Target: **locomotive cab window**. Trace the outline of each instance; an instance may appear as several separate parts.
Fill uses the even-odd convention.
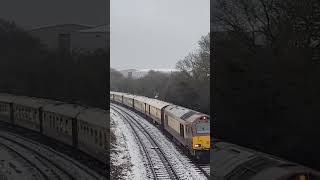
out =
[[[198,123],[196,126],[196,133],[200,134],[209,133],[210,133],[210,126],[209,122],[201,122],[203,123]]]

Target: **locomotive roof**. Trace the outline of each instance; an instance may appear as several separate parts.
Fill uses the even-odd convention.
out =
[[[290,166],[272,167],[267,169],[259,173],[252,178],[252,180],[261,180],[280,179],[288,179],[294,175],[304,175],[308,174],[310,176],[311,174],[315,176],[314,177],[320,178],[320,174],[317,172],[308,168],[306,168],[299,166],[292,166],[288,165]]]
[[[97,108],[88,108],[83,111],[78,115],[77,119],[93,124],[94,124],[101,127],[108,128],[109,119],[109,115],[110,113],[108,111]]]
[[[264,153],[259,152],[229,143],[223,142],[218,142],[214,144],[213,151],[214,156],[212,157],[213,173],[215,176],[222,177],[228,177],[229,173],[234,172],[238,173],[232,173],[233,179],[237,176],[241,176],[239,178],[246,179],[250,179],[247,177],[243,177],[246,175],[254,176],[253,175],[244,173],[248,168],[252,169],[254,173],[255,172],[259,172],[265,169],[279,166],[285,164],[293,164],[286,161]]]
[[[234,149],[230,148],[233,146],[231,144],[219,143],[219,145],[218,146],[218,142],[214,148],[213,147],[213,152],[214,156],[212,158],[213,168],[213,173],[215,176],[224,177],[241,164],[254,158],[254,154],[250,152],[246,151],[243,151],[236,148]]]
[[[1,93],[0,96],[0,102],[5,102],[10,103],[14,101],[14,99],[18,96],[16,96],[9,94],[5,94]]]
[[[84,107],[76,104],[60,103],[55,103],[57,104],[51,104],[44,107],[43,110],[46,111],[56,113],[65,116],[72,117],[76,117],[77,114],[83,110],[87,108]]]
[[[204,116],[208,116],[208,115],[192,110],[181,106],[175,105],[169,105],[169,106],[165,108],[165,111],[173,115],[174,116],[179,118],[185,121],[187,121],[191,122],[200,117],[206,115]]]

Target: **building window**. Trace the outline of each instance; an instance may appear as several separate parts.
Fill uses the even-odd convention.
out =
[[[59,34],[58,39],[59,51],[63,54],[69,54],[71,49],[71,38],[70,34]]]

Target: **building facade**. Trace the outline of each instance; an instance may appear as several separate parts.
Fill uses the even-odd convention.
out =
[[[58,51],[69,53],[76,51],[88,52],[89,51],[94,51],[98,49],[105,49],[105,50],[109,48],[109,25],[94,26],[94,27],[86,25],[72,24],[63,24],[57,25],[52,26],[42,27],[30,30],[29,32],[32,36],[37,38],[41,40],[41,41],[49,50]]]

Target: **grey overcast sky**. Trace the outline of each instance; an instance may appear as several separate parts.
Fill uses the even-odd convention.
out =
[[[32,28],[56,24],[74,23],[78,24],[93,25],[99,25],[103,24],[108,23],[109,15],[109,11],[110,9],[107,4],[108,0],[0,0],[0,18],[14,21],[18,24],[26,29],[32,29]]]
[[[141,69],[149,68],[153,69],[160,68],[175,68],[176,62],[184,57],[190,52],[197,48],[197,44],[201,36],[207,34],[210,30],[210,0],[111,0],[110,4],[111,8],[110,16],[111,32],[110,36],[111,40],[110,44],[111,48],[111,67],[119,70],[132,68]]]

